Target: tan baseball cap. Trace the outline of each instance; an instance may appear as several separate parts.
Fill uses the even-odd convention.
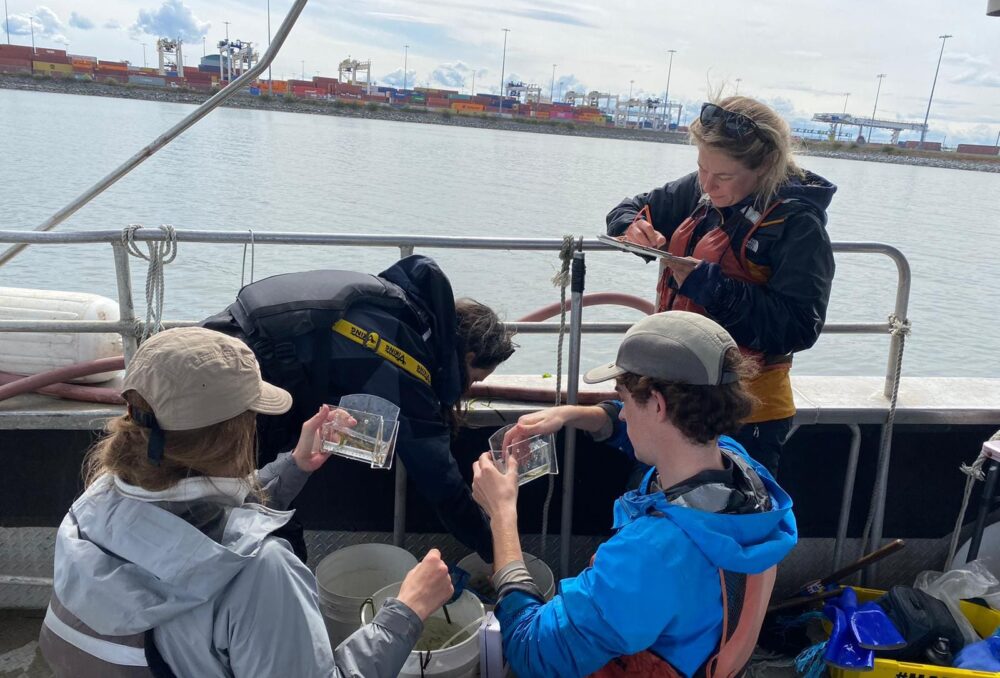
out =
[[[248,411],[266,414],[283,414],[291,408],[292,396],[286,391],[263,381],[257,361],[251,350],[241,341],[219,332],[198,327],[168,329],[151,337],[139,347],[127,368],[121,393],[133,390],[149,403],[162,430],[191,430],[216,424]]]
[[[615,362],[588,371],[584,377],[584,383],[598,383],[629,373],[661,380],[696,385],[720,385],[738,381],[738,375],[724,370],[725,356],[729,349],[736,348],[736,344],[726,330],[712,320],[702,315],[683,311],[669,311],[648,316],[634,324],[627,332],[619,348]]]

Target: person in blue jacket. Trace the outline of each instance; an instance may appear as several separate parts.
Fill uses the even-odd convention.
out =
[[[719,570],[756,576],[772,569],[794,546],[798,537],[790,498],[765,469],[725,432],[735,430],[754,404],[744,387],[755,368],[723,328],[702,315],[679,310],[647,316],[626,333],[614,363],[588,371],[584,381],[595,383],[614,378],[620,399],[599,405],[557,407],[522,417],[505,442],[556,430],[570,423],[651,466],[637,490],[629,491],[614,503],[614,535],[598,548],[591,566],[575,577],[561,580],[559,594],[545,604],[524,566],[517,529],[516,459],[501,473],[486,453],[474,465],[473,496],[491,518],[494,552],[494,581],[499,597],[496,613],[501,625],[505,655],[519,678],[538,676],[693,675],[719,647],[724,609]]]

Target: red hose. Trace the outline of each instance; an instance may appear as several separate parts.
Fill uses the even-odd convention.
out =
[[[554,388],[516,386],[512,385],[489,384],[485,382],[478,382],[473,384],[469,392],[468,397],[531,402],[543,402],[550,403],[554,400],[555,392]],[[579,391],[578,396],[578,403],[582,405],[596,404],[616,397],[614,391],[601,392],[587,391]],[[567,392],[563,390],[562,399],[565,403],[567,396]]]
[[[109,404],[125,404],[118,390],[104,387],[64,383],[59,383],[36,389],[34,392],[44,395],[79,401]],[[12,383],[21,380],[24,376],[0,371],[0,386]]]
[[[43,373],[17,379],[0,387],[0,401],[25,393],[31,392],[77,378],[105,372],[115,371],[124,369],[124,358],[119,356],[83,362],[52,370]]]
[[[653,302],[634,296],[622,293],[610,292],[584,294],[582,306],[586,307],[598,305],[616,305],[628,307],[642,312],[647,315],[652,314],[655,310]],[[560,303],[556,302],[539,309],[519,319],[518,322],[540,322],[554,317],[560,313]],[[571,310],[572,306],[571,300],[566,300],[567,311]]]

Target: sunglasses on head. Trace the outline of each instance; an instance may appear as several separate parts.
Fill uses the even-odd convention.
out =
[[[707,128],[719,129],[725,136],[742,141],[754,134],[763,141],[765,141],[756,122],[744,114],[729,111],[713,103],[705,103],[702,107],[699,118],[702,125]]]

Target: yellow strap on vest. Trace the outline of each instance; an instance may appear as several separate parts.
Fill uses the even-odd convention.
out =
[[[380,357],[425,383],[427,386],[431,386],[431,375],[428,369],[411,355],[381,337],[374,331],[368,331],[344,319],[340,319],[332,327],[333,331],[370,350]]]

